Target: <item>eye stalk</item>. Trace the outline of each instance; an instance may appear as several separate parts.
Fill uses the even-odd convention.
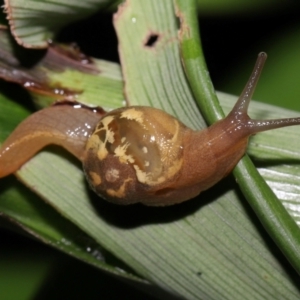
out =
[[[121,204],[141,203],[154,206],[164,206],[179,203],[193,198],[225,177],[235,166],[246,151],[249,136],[259,132],[282,127],[300,124],[300,118],[293,118],[269,120],[251,120],[247,113],[248,107],[253,94],[267,56],[263,51],[258,56],[254,69],[242,93],[234,107],[227,117],[222,120],[203,130],[196,131],[187,127],[177,119],[161,110],[150,107],[136,106],[120,108],[106,114],[83,106],[66,105],[56,105],[42,110],[32,115],[21,123],[4,143],[0,151],[0,178],[16,171],[39,150],[50,144],[56,144],[65,148],[83,162],[84,171],[92,189],[101,197],[114,203]]]

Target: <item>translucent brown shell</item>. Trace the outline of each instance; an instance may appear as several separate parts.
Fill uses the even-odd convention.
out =
[[[92,135],[87,143],[85,157],[83,161],[84,169],[88,180],[95,191],[103,197],[111,201],[124,204],[138,202],[141,198],[144,201],[156,200],[158,194],[167,187],[170,188],[171,182],[176,180],[180,173],[183,161],[183,150],[182,141],[184,132],[188,129],[176,119],[162,111],[151,107],[131,107],[118,109],[108,114],[101,119]]]

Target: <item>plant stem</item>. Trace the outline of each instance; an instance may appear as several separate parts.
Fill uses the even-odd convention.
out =
[[[246,154],[236,167],[233,172],[242,192],[264,227],[269,234],[283,253],[300,275],[300,230],[298,226],[257,170],[249,157]],[[203,115],[207,122],[211,124],[224,117],[224,114],[214,91],[205,62],[199,36],[196,5],[196,0],[175,0],[176,10],[181,22],[181,28],[179,33],[179,37],[181,45],[181,51],[183,62],[192,91]]]

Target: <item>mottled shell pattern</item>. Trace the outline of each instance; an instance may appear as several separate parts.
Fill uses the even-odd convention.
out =
[[[87,143],[85,157],[83,161],[83,165],[88,181],[97,194],[110,201],[120,204],[126,204],[138,202],[148,202],[151,206],[151,200],[156,201],[158,197],[168,193],[169,189],[179,176],[183,161],[183,153],[182,140],[187,127],[177,120],[163,111],[149,107],[134,107],[117,109],[107,114],[101,119]]]

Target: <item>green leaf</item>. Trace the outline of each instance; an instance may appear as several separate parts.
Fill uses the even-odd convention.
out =
[[[188,85],[184,72],[181,65],[180,56],[177,40],[177,25],[172,1],[152,2],[146,5],[142,2],[139,3],[135,1],[133,6],[131,3],[126,2],[114,17],[114,22],[119,40],[120,54],[122,62],[122,71],[126,80],[125,91],[126,97],[130,105],[148,105],[163,109],[169,113],[178,117],[188,126],[194,128],[200,128],[206,126],[201,115],[198,110]],[[145,8],[156,14],[155,20],[153,14],[145,15]],[[155,41],[151,45],[151,39]],[[136,66],[142,66],[140,69]]]
[[[126,271],[126,266],[118,261],[103,249],[91,238],[48,206],[42,200],[20,184],[10,178],[2,181],[0,201],[0,206],[1,214],[8,218],[30,234],[45,243],[85,262],[116,275],[134,280],[142,280],[136,276],[132,275],[132,271],[127,268]]]
[[[244,195],[267,231],[296,270],[300,275],[300,230],[296,223],[270,188],[260,175],[247,155],[245,155],[234,169],[233,173]],[[181,19],[181,24],[182,28],[180,32],[182,54],[188,78],[190,79],[191,87],[197,97],[199,105],[202,110],[205,117],[211,123],[218,121],[223,114],[222,110],[213,92],[212,85],[207,75],[208,71],[204,62],[202,49],[200,48],[198,28],[197,23],[197,16],[195,10],[195,4],[194,0],[186,1],[177,0],[178,9],[178,13]],[[203,83],[198,86],[197,81]]]
[[[120,69],[117,64],[110,63],[97,59],[93,59],[81,53],[77,47],[58,44],[51,44],[46,51],[26,50],[12,42],[8,30],[4,28],[0,28],[0,77],[8,81],[17,83],[27,88],[33,97],[38,107],[46,107],[59,100],[64,100],[75,101],[90,105],[100,106],[104,109],[108,109],[117,108],[125,104],[124,98],[122,94],[122,79]],[[16,51],[19,55],[18,59],[16,56]],[[24,65],[28,66],[26,69]]]
[[[57,1],[45,0],[6,0],[4,8],[8,16],[7,17],[14,36],[18,43],[23,46],[29,48],[45,48],[48,46],[48,42],[52,40],[55,33],[65,25],[76,20],[82,19],[90,15],[101,8],[106,8],[114,3],[112,1],[106,0],[98,0],[86,1],[74,0],[70,1],[66,0]],[[113,1],[116,3],[121,1]]]

